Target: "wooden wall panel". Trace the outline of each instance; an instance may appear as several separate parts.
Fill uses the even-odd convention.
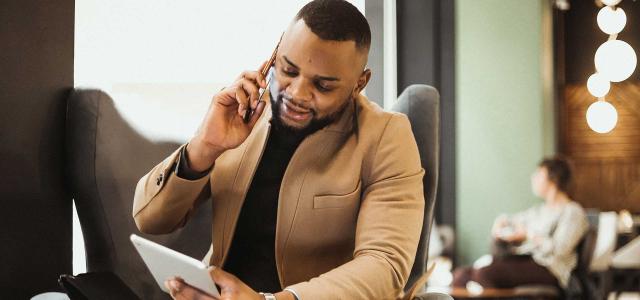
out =
[[[603,210],[613,210],[628,209],[634,212],[640,212],[640,82],[625,82],[612,85],[612,89],[606,97],[615,107],[618,112],[618,122],[616,128],[609,133],[599,134],[591,130],[586,123],[586,109],[596,100],[587,90],[585,84],[570,84],[566,86],[559,106],[560,146],[561,152],[567,155],[573,160],[575,167],[575,177],[572,193],[573,198],[587,208],[597,208]]]

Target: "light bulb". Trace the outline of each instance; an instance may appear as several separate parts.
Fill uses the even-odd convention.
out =
[[[605,5],[609,6],[613,6],[616,5],[622,1],[623,0],[601,0],[601,2]]]
[[[597,15],[597,23],[600,29],[604,32],[610,35],[620,33],[626,24],[627,16],[622,8],[614,8],[610,6],[606,6],[601,9]]]
[[[596,73],[591,75],[588,79],[587,84],[588,91],[595,97],[599,98],[605,96],[609,92],[610,88],[610,82],[598,73]]]
[[[608,133],[616,126],[618,117],[616,109],[610,103],[603,101],[597,101],[591,104],[587,110],[586,116],[588,125],[593,131],[600,133]]]
[[[625,80],[633,74],[637,63],[637,59],[634,49],[627,43],[620,40],[609,40],[601,45],[596,51],[594,60],[596,69],[604,78],[611,82],[619,82]]]

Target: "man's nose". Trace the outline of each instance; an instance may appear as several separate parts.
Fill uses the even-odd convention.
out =
[[[288,93],[291,97],[299,102],[307,102],[311,100],[312,96],[312,88],[309,82],[301,78],[297,78],[291,82],[291,83],[288,87]]]

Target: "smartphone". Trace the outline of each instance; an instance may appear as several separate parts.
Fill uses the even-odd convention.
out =
[[[267,83],[265,88],[260,91],[258,100],[262,99],[262,97],[266,90],[268,90],[271,80],[273,76],[268,76],[270,72],[269,71],[275,63],[276,56],[282,37],[281,36],[279,41],[266,64],[260,71],[261,75],[266,79],[268,75]],[[250,105],[245,112],[243,118],[244,124],[248,123],[251,116],[253,112]]]

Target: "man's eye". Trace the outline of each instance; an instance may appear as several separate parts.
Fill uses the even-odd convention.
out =
[[[326,86],[319,82],[316,82],[315,85],[318,90],[322,92],[328,92],[332,90],[330,87]]]
[[[297,76],[297,72],[292,70],[284,69],[282,69],[282,72],[286,75],[290,77],[294,77]]]

